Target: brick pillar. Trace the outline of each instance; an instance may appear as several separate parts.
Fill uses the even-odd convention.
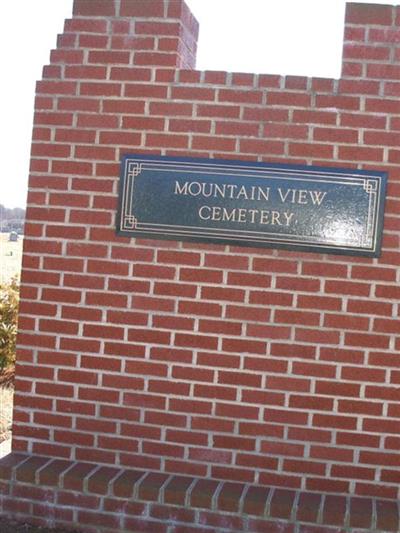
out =
[[[400,9],[389,5],[382,5],[350,3],[346,7],[343,53],[342,78],[362,79],[362,87],[368,90],[371,94],[375,93],[379,81],[387,79],[399,79],[400,71],[400,53],[398,47],[400,36],[399,24],[400,20]],[[366,84],[365,80],[369,80]]]
[[[322,533],[322,525],[399,531],[397,501],[399,494],[399,383],[400,219],[399,215],[400,105],[398,94],[398,7],[347,4],[343,76],[341,80],[185,70],[176,67],[193,64],[197,25],[182,2],[78,0],[37,89],[23,263],[12,456],[0,464],[0,512],[69,524],[77,520],[92,533],[100,530],[169,532],[178,524],[184,532],[190,522],[237,531],[270,531],[269,525],[249,518],[297,520]],[[114,234],[121,155],[129,153],[218,158],[383,170],[389,173],[382,256],[371,258],[171,241],[131,239]]]
[[[67,31],[78,31],[85,26],[85,20],[96,22],[97,17],[107,20],[106,27],[107,34],[112,28],[113,38],[107,42],[107,49],[136,51],[129,58],[129,63],[137,66],[146,65],[166,66],[191,69],[195,67],[198,30],[198,23],[182,0],[75,0],[73,10],[74,20],[67,22]],[[116,63],[125,63],[128,54],[119,56],[115,54]],[[119,19],[113,21],[114,16]],[[115,36],[116,30],[119,36]]]

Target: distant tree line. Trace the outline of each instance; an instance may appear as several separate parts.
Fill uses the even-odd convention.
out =
[[[17,207],[15,208],[7,208],[0,203],[0,232],[9,232],[14,231],[22,235],[24,226],[25,216],[25,209]]]

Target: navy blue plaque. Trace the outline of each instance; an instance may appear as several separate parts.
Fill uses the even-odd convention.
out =
[[[122,159],[117,227],[117,233],[124,236],[208,242],[260,247],[268,247],[377,257],[380,253],[386,185],[386,172],[271,164],[236,161],[128,155]]]

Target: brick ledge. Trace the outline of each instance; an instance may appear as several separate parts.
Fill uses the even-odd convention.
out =
[[[208,525],[209,520],[221,520],[217,531],[265,531],[266,525],[278,524],[279,532],[290,533],[296,531],[307,533],[335,533],[349,531],[399,532],[400,528],[399,502],[383,499],[308,493],[288,489],[263,487],[241,483],[210,480],[179,475],[102,466],[89,463],[76,462],[18,453],[12,453],[0,460],[0,512],[7,517],[29,519],[41,525],[53,524],[73,527],[78,517],[81,530],[91,533],[106,531],[145,531],[153,523],[154,531],[169,531],[168,527],[177,528],[170,531],[201,531],[216,531],[216,523]],[[121,515],[120,507],[130,502],[134,505],[130,513],[131,518]],[[201,529],[196,529],[196,522],[201,518]],[[163,516],[163,522],[157,522],[157,515]],[[44,497],[47,505],[38,505]],[[67,500],[75,502],[65,507]],[[165,529],[160,528],[169,519]],[[178,513],[179,509],[187,514]]]

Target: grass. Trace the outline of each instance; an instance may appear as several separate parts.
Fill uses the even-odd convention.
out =
[[[0,233],[0,284],[6,283],[14,276],[20,276],[21,264],[22,259],[23,237],[19,236],[18,242],[9,242],[9,233]]]

